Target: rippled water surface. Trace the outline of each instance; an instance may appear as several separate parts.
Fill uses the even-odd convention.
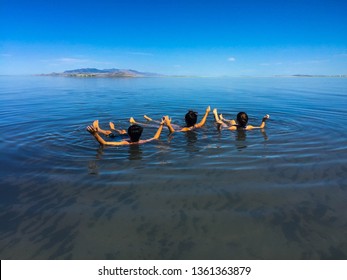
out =
[[[201,78],[111,79],[40,77],[0,77],[1,176],[0,259],[347,259],[347,79],[337,78],[245,78],[215,79]],[[101,126],[107,128],[109,121],[114,121],[118,128],[128,128],[130,116],[144,123],[143,113],[157,120],[164,114],[171,115],[174,124],[184,124],[184,114],[190,109],[198,111],[200,120],[208,104],[228,118],[234,118],[238,111],[247,111],[251,124],[257,125],[265,114],[272,115],[264,131],[257,130],[240,133],[216,129],[211,113],[204,128],[193,132],[168,134],[167,129],[163,131],[160,140],[139,146],[101,147],[84,128],[97,118]],[[150,125],[145,127],[143,138],[152,137],[157,128]]]

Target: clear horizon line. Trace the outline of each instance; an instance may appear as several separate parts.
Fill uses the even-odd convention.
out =
[[[181,78],[185,78],[183,77],[190,78],[236,78],[241,77],[259,78],[282,77],[336,77],[347,78],[347,74],[283,74],[261,75],[229,75],[225,74],[217,75],[208,75],[186,74],[157,74],[161,76],[148,77],[151,78],[175,78],[173,77]],[[0,76],[52,76],[53,78],[55,72],[51,72],[53,73],[46,74],[40,73],[42,74],[0,74]],[[92,78],[106,78],[108,77],[104,77],[100,76],[101,77],[89,77]],[[140,78],[142,77],[132,77],[135,78]],[[149,78],[145,76],[142,78]],[[61,76],[59,77],[63,77],[65,76]],[[61,73],[56,73],[59,74]]]

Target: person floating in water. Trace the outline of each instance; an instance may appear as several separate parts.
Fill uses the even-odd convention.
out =
[[[89,126],[86,127],[87,131],[93,135],[98,142],[102,145],[109,145],[116,146],[125,145],[142,144],[146,143],[159,139],[162,129],[164,125],[164,119],[160,124],[158,129],[154,136],[152,138],[144,140],[140,140],[140,139],[143,129],[140,125],[134,124],[129,127],[127,133],[129,135],[130,139],[128,139],[120,141],[105,141],[99,134],[99,129],[93,125]]]
[[[113,122],[109,122],[110,130],[105,130],[101,129],[99,125],[99,121],[97,120],[95,120],[92,126],[100,133],[112,138],[116,137],[116,134],[113,132],[115,132],[121,135],[126,135],[127,133],[127,131],[123,129],[116,129],[114,124]]]
[[[262,120],[262,122],[260,126],[256,126],[250,125],[248,123],[248,115],[244,112],[239,112],[237,115],[236,121],[234,120],[228,120],[224,118],[223,118],[222,114],[218,116],[218,114],[217,109],[214,109],[213,112],[215,120],[219,126],[219,128],[223,127],[227,127],[230,130],[245,130],[260,129],[265,128],[266,122],[270,117],[269,115],[265,115]]]
[[[206,122],[206,120],[210,111],[210,106],[208,106],[204,115],[201,121],[197,124],[197,112],[190,110],[188,112],[185,116],[186,127],[182,127],[172,124],[171,125],[171,120],[168,116],[164,116],[163,119],[165,123],[165,124],[169,129],[170,133],[177,131],[183,132],[190,131],[197,128],[201,128]],[[154,120],[148,116],[144,115],[144,118],[149,121],[157,122],[159,121]],[[133,123],[138,123],[133,119],[135,118],[130,118],[130,122]]]

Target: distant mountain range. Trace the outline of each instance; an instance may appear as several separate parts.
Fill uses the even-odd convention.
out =
[[[55,76],[78,77],[156,77],[163,76],[155,73],[141,72],[135,70],[127,69],[115,69],[117,68],[107,69],[87,68],[83,68],[81,69],[67,70],[61,73],[59,73],[41,74],[44,76]]]
[[[100,77],[121,78],[144,77],[201,77],[203,76],[185,75],[176,75],[170,76],[154,73],[146,72],[142,72],[130,69],[120,69],[114,68],[108,69],[86,68],[80,68],[82,69],[67,70],[63,72],[59,73],[42,74],[38,76],[51,76],[74,77]],[[332,77],[347,78],[347,75],[312,75],[299,74],[295,75],[275,75],[271,77],[298,77],[309,78]],[[223,76],[226,78],[231,76]]]

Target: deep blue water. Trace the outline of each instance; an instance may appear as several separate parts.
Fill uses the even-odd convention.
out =
[[[40,77],[4,77],[0,78],[1,177],[0,196],[0,259],[347,259],[347,78],[163,78],[115,79]],[[144,113],[156,119],[169,114],[175,124],[184,124],[184,114],[190,109],[198,111],[200,120],[208,104],[228,118],[234,118],[238,111],[247,111],[251,124],[258,125],[265,113],[271,116],[264,131],[257,130],[240,133],[216,129],[211,111],[205,127],[194,132],[169,134],[164,129],[160,140],[139,146],[101,147],[84,128],[97,118],[104,129],[111,120],[120,128],[128,128],[130,116],[142,122]],[[157,128],[146,125],[143,135],[143,139],[152,137]]]

